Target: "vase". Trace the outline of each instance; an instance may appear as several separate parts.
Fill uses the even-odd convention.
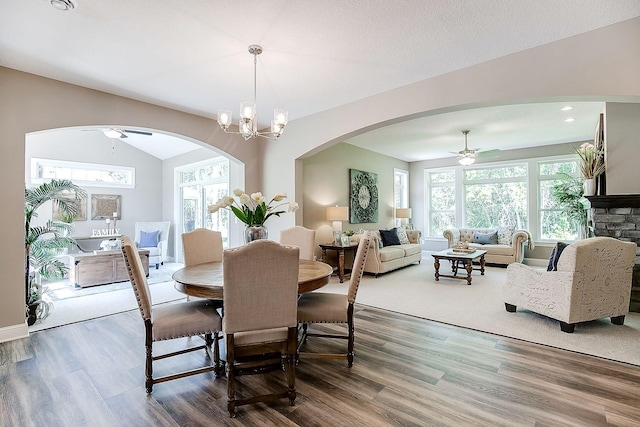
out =
[[[250,226],[246,226],[245,231],[245,244],[255,240],[266,239],[268,238],[268,229],[262,224],[255,224]]]
[[[584,180],[583,184],[584,192],[584,196],[594,196],[595,194],[596,186],[596,182],[595,178],[589,178]]]

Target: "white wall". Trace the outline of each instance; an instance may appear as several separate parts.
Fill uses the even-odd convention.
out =
[[[640,102],[640,91],[638,43],[640,39],[640,17],[621,23],[517,53],[386,92],[304,118],[290,121],[283,135],[278,141],[265,144],[263,181],[266,192],[285,191],[293,193],[303,185],[299,169],[303,166],[299,159],[305,158],[354,135],[392,123],[429,114],[434,111],[444,112],[465,108],[491,105],[576,100]],[[294,218],[283,218],[272,223],[269,228],[293,226]],[[416,203],[415,197],[422,197],[421,190],[413,188],[414,179],[423,179],[412,172],[411,204]],[[274,173],[277,164],[278,173]]]
[[[91,220],[91,194],[121,195],[121,218],[116,222],[122,233],[133,237],[135,221],[163,221],[162,206],[162,161],[119,140],[115,140],[115,150],[112,150],[112,142],[100,132],[81,132],[66,130],[57,131],[31,133],[26,137],[25,174],[25,182],[30,186],[36,186],[30,182],[31,157],[88,163],[135,167],[135,188],[131,189],[89,186],[82,187],[87,191],[87,221],[74,221],[74,236],[90,236],[93,229],[106,228],[105,220]],[[38,220],[33,224],[42,223],[51,218],[51,203],[38,209]]]

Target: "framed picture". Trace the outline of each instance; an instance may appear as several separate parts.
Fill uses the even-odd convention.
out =
[[[75,193],[76,192],[66,192],[59,195],[58,198],[64,200],[68,204],[75,205],[78,213],[73,219],[73,221],[83,221],[87,220],[87,202],[86,198],[77,199]],[[52,203],[52,219],[59,221],[65,221],[69,218],[65,218],[63,214],[60,210],[58,204]]]
[[[367,172],[354,169],[350,169],[350,223],[374,223],[378,222],[378,206],[379,202],[378,198],[377,175],[376,173]]]
[[[122,195],[117,195],[91,194],[91,220],[103,220],[108,218],[113,219],[115,213],[117,214],[116,218],[121,220],[121,203]]]
[[[346,235],[342,235],[344,236],[341,236],[341,242],[342,246],[349,246],[350,244],[350,237]]]

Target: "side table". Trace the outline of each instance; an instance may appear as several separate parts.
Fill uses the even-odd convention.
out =
[[[343,283],[345,277],[349,277],[350,273],[345,274],[344,267],[344,263],[345,253],[348,251],[352,251],[355,258],[355,254],[358,246],[358,242],[353,242],[345,246],[336,244],[332,242],[318,245],[322,248],[322,262],[327,262],[326,254],[327,250],[334,250],[337,252],[338,260],[338,274],[340,283]]]

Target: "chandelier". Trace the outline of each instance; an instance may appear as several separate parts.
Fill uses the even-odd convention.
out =
[[[256,108],[256,75],[257,55],[261,54],[263,50],[260,45],[249,45],[248,52],[254,56],[254,94],[253,101],[245,101],[240,103],[240,110],[239,131],[230,131],[229,128],[232,122],[232,110],[218,110],[217,117],[218,123],[224,132],[229,133],[242,135],[245,140],[253,138],[262,137],[273,140],[277,139],[281,136],[288,121],[288,110],[280,108],[274,109],[274,114],[269,132],[262,132],[258,131],[258,124]]]

